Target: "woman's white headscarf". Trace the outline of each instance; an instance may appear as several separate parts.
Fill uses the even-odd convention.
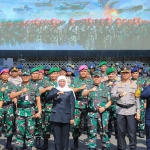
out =
[[[71,91],[73,91],[73,93],[76,100],[76,98],[74,92],[72,89],[68,87],[67,82],[67,81],[66,77],[61,75],[61,77],[60,75],[57,79],[57,85],[56,89],[60,91],[66,92]],[[61,80],[65,80],[66,82],[65,86],[63,88],[59,86],[59,81]]]

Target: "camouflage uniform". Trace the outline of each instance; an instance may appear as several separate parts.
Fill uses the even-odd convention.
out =
[[[75,110],[75,114],[74,125],[72,129],[72,135],[74,139],[78,138],[81,134],[81,118],[84,117],[82,116],[87,117],[87,98],[86,98],[82,96],[82,91],[84,90],[80,90],[80,91],[75,93],[76,97]],[[93,84],[93,83],[92,79],[87,79],[83,80],[79,77],[76,77],[73,81],[71,85],[70,86],[74,88],[78,88],[84,85],[89,85]]]
[[[109,121],[108,125],[109,135],[111,138],[111,133],[112,123],[114,123],[115,135],[116,139],[117,137],[117,125],[116,118],[117,120],[116,111],[116,99],[113,99],[113,103],[112,104],[109,108],[110,109],[108,109],[110,114],[113,114],[109,116]],[[103,83],[107,84],[105,85],[108,86],[110,89],[111,90],[112,86],[113,88],[113,84],[118,80],[114,80],[112,81],[108,80]],[[110,91],[109,90],[110,94],[112,92]]]
[[[41,138],[42,134],[42,119],[40,118],[36,118],[35,121],[35,127],[34,134],[36,138]],[[32,84],[39,88],[39,81],[37,80],[38,81],[33,81],[31,78],[31,84]],[[35,109],[36,113],[38,112],[37,106]]]
[[[17,92],[22,90],[23,88],[27,88],[27,92],[26,94],[24,93],[19,96],[18,97],[17,105],[16,116],[16,128],[17,132],[16,137],[16,147],[22,148],[23,146],[24,140],[24,136],[27,147],[32,147],[34,144],[34,134],[35,124],[35,120],[33,117],[33,116],[36,112],[35,111],[35,106],[36,102],[35,97],[39,97],[40,95],[40,93],[38,87],[37,88],[36,84],[32,84],[31,81],[28,85],[24,85],[23,83],[20,84],[15,86],[13,90],[13,92]]]
[[[14,86],[14,84],[13,83],[8,81],[6,82],[0,81],[0,89],[4,87],[5,89],[5,91],[4,92],[0,94],[1,96],[0,95],[1,100],[3,100],[4,101],[3,106],[1,109],[0,114],[2,115],[0,115],[2,120],[2,124],[1,125],[7,124],[6,125],[6,136],[8,137],[12,137],[13,135],[13,128],[14,114],[14,110],[12,101],[9,96]],[[0,128],[0,130],[2,129],[2,125]],[[5,120],[5,122],[3,121]],[[4,118],[5,116],[5,119]],[[0,132],[1,134],[1,131]]]
[[[3,110],[4,112],[3,108],[0,108],[0,138],[1,136],[1,135],[3,127],[2,121],[3,119]],[[3,94],[4,93],[0,92],[0,101],[3,101]]]
[[[102,82],[99,86],[95,86],[97,87],[96,91],[92,92],[89,93],[88,98],[89,99],[88,104],[88,136],[89,142],[88,144],[89,148],[96,148],[96,140],[98,125],[100,128],[100,134],[102,142],[102,148],[109,148],[110,146],[110,140],[108,134],[108,129],[109,111],[107,109],[102,113],[100,113],[98,109],[100,105],[102,108],[103,106],[104,108],[107,103],[109,99],[110,101],[110,87],[106,86],[106,84]]]
[[[144,106],[145,100],[141,99],[140,100],[140,111],[141,109],[140,114],[140,121],[138,121],[138,127],[139,131],[144,131],[145,127],[145,110]],[[141,93],[142,92],[144,88],[148,85],[148,82],[144,79],[139,77],[138,80],[135,80],[137,84],[140,88]]]
[[[52,109],[52,104],[53,106],[52,100],[51,102],[47,102],[46,103],[45,98],[47,94],[47,92],[46,92],[41,95],[42,111],[42,115],[43,113],[42,118],[42,132],[43,130],[42,134],[43,138],[50,138],[51,130],[51,124],[49,120],[49,117],[51,113]],[[44,88],[51,86],[57,87],[56,86],[56,82],[53,82],[45,80],[41,80],[40,82],[39,80],[39,89]]]

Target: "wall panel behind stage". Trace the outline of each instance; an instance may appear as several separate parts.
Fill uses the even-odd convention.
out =
[[[12,0],[4,0],[0,2],[0,50],[150,50],[150,5],[149,0],[80,0]]]

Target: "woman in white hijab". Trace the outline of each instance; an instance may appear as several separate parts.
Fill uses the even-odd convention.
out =
[[[69,140],[69,136],[70,124],[74,124],[74,120],[75,102],[75,97],[74,93],[71,88],[70,89],[67,85],[67,80],[65,76],[59,76],[57,79],[57,84],[58,86],[49,91],[47,98],[47,101],[49,101],[53,100],[53,105],[52,112],[50,118],[51,123],[52,121],[54,132],[54,140],[55,150],[68,150]]]

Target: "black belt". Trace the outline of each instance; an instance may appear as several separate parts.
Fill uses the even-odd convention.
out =
[[[76,98],[77,101],[87,102],[89,100],[86,98]]]
[[[124,105],[116,103],[116,105],[122,108],[123,108],[127,109],[132,107],[136,104],[130,104]]]
[[[88,110],[88,112],[98,113],[100,111],[97,110],[93,111],[95,110]]]
[[[19,104],[18,103],[17,108],[28,108],[35,107],[35,105],[34,104],[22,105],[24,104]]]
[[[10,101],[9,102],[5,102],[4,101],[3,106],[6,106],[12,104],[12,102]]]

